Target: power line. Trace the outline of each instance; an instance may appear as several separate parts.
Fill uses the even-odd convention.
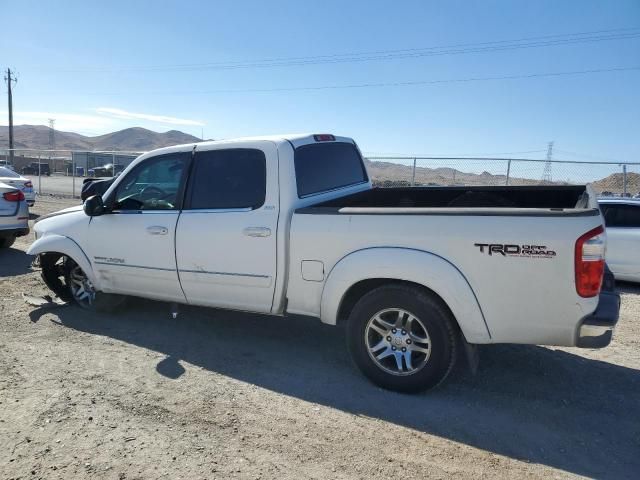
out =
[[[564,45],[636,38],[640,37],[640,32],[631,34],[614,35],[544,41],[464,48],[453,48],[442,50],[425,49],[421,51],[416,49],[406,51],[402,53],[386,53],[366,55],[338,56],[325,58],[281,60],[277,61],[273,60],[220,64],[197,64],[189,66],[172,66],[140,67],[134,69],[149,71],[190,70],[228,70],[252,68],[267,68],[344,63],[365,62],[379,60],[391,60],[448,55],[454,55],[474,53],[482,53],[540,47]]]
[[[486,81],[546,78],[613,72],[620,72],[640,70],[640,66],[630,66],[628,67],[620,67],[572,71],[523,74],[480,77],[471,77],[454,79],[426,80],[369,83],[355,84],[310,86],[267,88],[241,89],[221,89],[201,91],[145,91],[140,93],[155,95],[203,95],[223,93],[273,93],[303,91],[314,91],[348,89],[421,86],[457,83],[466,83]],[[137,93],[130,91],[125,92],[95,92],[77,93],[83,95],[128,95]]]
[[[453,55],[473,53],[482,53],[507,50],[588,43],[639,38],[640,34],[640,28],[636,27],[585,32],[529,37],[519,39],[505,40],[404,49],[371,51],[355,53],[337,53],[309,56],[271,58],[248,61],[231,61],[178,64],[130,66],[119,66],[111,68],[84,69],[64,69],[55,71],[78,72],[150,71],[211,70],[230,70],[235,69],[285,67],[340,63],[364,62],[378,60],[391,60],[446,55]]]
[[[596,160],[609,161],[615,161],[615,159],[608,158],[594,155],[575,152],[565,150],[557,149],[556,150],[556,151],[562,153],[579,158],[587,158]]]

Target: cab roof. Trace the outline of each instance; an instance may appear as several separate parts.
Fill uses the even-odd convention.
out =
[[[229,143],[237,143],[255,141],[288,142],[291,143],[294,147],[319,142],[328,141],[354,143],[353,139],[348,137],[338,136],[331,134],[295,133],[293,134],[285,134],[245,137],[199,142],[196,145],[206,146]],[[318,140],[317,137],[332,137],[334,140]]]
[[[294,148],[310,144],[339,142],[355,144],[352,138],[327,134],[297,133],[299,134],[287,134],[244,137],[188,143],[156,149],[146,152],[139,156],[135,163],[139,160],[147,158],[153,155],[187,151],[195,148],[202,147],[202,148],[220,145],[233,145],[251,142],[264,141],[272,142],[277,144],[288,143]]]

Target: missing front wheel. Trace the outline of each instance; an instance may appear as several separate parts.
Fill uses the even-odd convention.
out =
[[[59,253],[45,253],[39,255],[37,260],[41,269],[41,277],[50,290],[63,301],[68,302],[72,300],[72,295],[69,287],[65,279],[65,265],[69,258],[64,255]]]

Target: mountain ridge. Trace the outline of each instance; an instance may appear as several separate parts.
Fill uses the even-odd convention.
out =
[[[132,127],[125,129],[91,137],[72,132],[55,130],[55,149],[60,150],[139,152],[168,146],[200,142],[201,139],[177,130],[171,130],[162,133],[139,127]],[[465,172],[452,167],[435,167],[417,166],[414,173],[411,165],[401,164],[384,161],[364,159],[373,183],[386,186],[397,185],[408,185],[413,177],[417,185],[506,185],[507,179],[505,175],[499,173],[493,174],[488,172],[476,173]],[[49,127],[42,125],[19,125],[14,127],[14,144],[16,148],[45,150],[49,148]],[[591,183],[596,192],[611,191],[618,192],[622,191],[624,182],[621,173],[614,173]],[[627,191],[635,193],[640,190],[640,174],[629,172],[627,176]],[[539,178],[520,178],[512,176],[509,180],[509,185],[535,185],[540,184]],[[8,148],[8,126],[0,126],[0,149]],[[552,184],[562,185],[567,182],[556,181]]]
[[[120,151],[141,152],[178,144],[198,142],[202,140],[189,134],[175,130],[170,130],[166,132],[157,132],[141,127],[132,127],[96,136],[86,136],[79,133],[55,130],[55,150]],[[33,149],[48,149],[50,128],[43,125],[16,125],[14,129],[14,148]],[[0,126],[0,148],[8,148],[8,126]]]

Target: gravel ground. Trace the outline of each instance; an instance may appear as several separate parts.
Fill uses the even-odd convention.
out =
[[[36,175],[29,176],[32,180],[35,190],[43,192],[43,196],[56,195],[61,195],[71,197],[75,191],[75,196],[79,197],[81,190],[84,177],[71,177],[55,174],[48,177],[44,175],[40,177]]]
[[[47,292],[24,251],[33,239],[30,235],[0,255],[0,478],[250,478],[408,478],[475,478],[554,477],[639,478],[640,459],[640,287],[622,284],[622,317],[612,345],[602,350],[503,345],[481,348],[480,372],[474,377],[460,367],[446,385],[431,393],[410,396],[387,392],[370,385],[350,364],[341,329],[303,318],[279,318],[186,307],[176,321],[170,318],[167,304],[138,300],[119,315],[90,315],[73,306],[47,310],[26,305],[21,297],[22,292],[39,295]],[[32,212],[34,217],[72,204],[72,200],[41,197]]]

